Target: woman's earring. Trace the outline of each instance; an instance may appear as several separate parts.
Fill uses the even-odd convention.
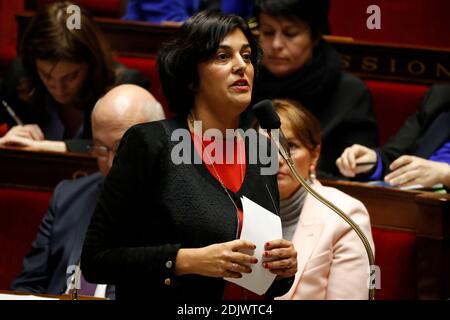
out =
[[[309,173],[309,177],[311,181],[312,181],[316,180],[316,176],[315,165],[311,165],[310,168]]]

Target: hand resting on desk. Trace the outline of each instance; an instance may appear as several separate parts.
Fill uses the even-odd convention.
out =
[[[398,158],[393,162],[391,163],[390,168],[392,172],[385,176],[385,181],[392,185],[401,187],[406,186],[419,184],[422,185],[426,188],[430,188],[435,185],[441,183],[449,187],[450,185],[450,167],[447,163],[428,160],[414,156],[406,155]]]
[[[47,151],[66,152],[67,148],[65,143],[61,141],[39,140],[34,140],[14,135],[8,135],[8,132],[6,135],[0,138],[0,147],[5,146],[13,146],[23,148],[27,150],[38,151]]]

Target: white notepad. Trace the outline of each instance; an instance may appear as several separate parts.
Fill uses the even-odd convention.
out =
[[[272,273],[267,269],[263,268],[262,263],[268,260],[263,257],[264,249],[264,244],[269,241],[277,239],[282,239],[282,230],[281,221],[279,217],[246,197],[242,197],[243,213],[244,219],[240,239],[244,239],[249,241],[256,245],[256,249],[246,253],[253,254],[258,260],[258,264],[251,264],[252,272],[248,274],[243,272],[243,278],[223,278],[226,280],[232,282],[249,290],[259,295],[263,295],[268,289],[276,278],[276,275]]]

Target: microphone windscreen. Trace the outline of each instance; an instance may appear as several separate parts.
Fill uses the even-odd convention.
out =
[[[254,105],[252,109],[262,129],[276,129],[280,128],[281,124],[280,118],[276,112],[271,100],[267,99],[259,102]]]

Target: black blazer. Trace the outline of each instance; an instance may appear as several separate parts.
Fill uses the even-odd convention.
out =
[[[222,298],[225,283],[224,279],[190,275],[176,277],[174,273],[176,255],[180,248],[197,248],[235,239],[238,223],[235,207],[219,183],[210,173],[204,164],[174,164],[170,155],[179,141],[171,141],[171,134],[176,129],[185,129],[185,138],[191,140],[185,117],[137,125],[128,130],[121,141],[113,166],[106,180],[85,239],[81,261],[82,272],[89,282],[116,284],[116,299],[137,299],[151,297],[161,299],[218,300]],[[242,188],[233,196],[237,201],[243,194],[272,212],[279,212],[279,199],[276,175],[260,175],[261,164],[249,164],[248,147],[246,142],[247,168]],[[269,296],[280,295],[288,291],[294,278],[276,281],[268,292]],[[191,145],[191,158],[195,149]]]
[[[444,143],[450,138],[450,85],[446,84],[440,85],[433,85],[424,98],[418,111],[407,119],[405,123],[395,136],[381,148],[377,150],[379,153],[383,162],[384,168],[383,176],[388,173],[390,164],[400,156],[408,154],[428,158]]]

